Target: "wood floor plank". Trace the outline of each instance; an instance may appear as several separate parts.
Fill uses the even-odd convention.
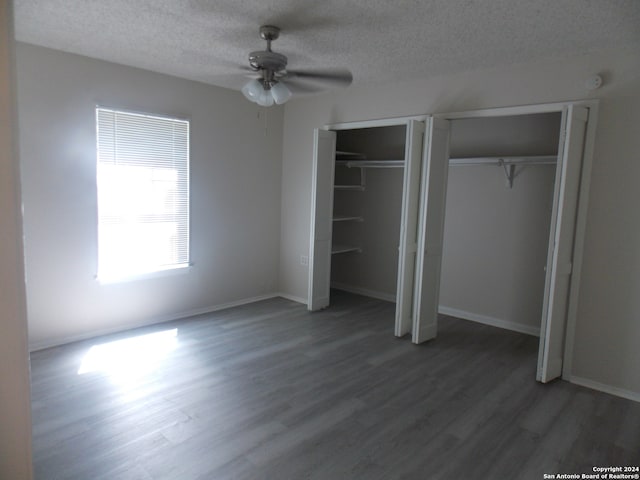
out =
[[[640,404],[558,381],[545,385],[535,382],[537,338],[444,316],[436,340],[418,346],[393,336],[394,304],[336,291],[330,308],[310,314],[303,305],[278,298],[32,353],[32,396],[35,479],[193,480],[198,479],[271,480],[275,479],[352,480],[495,478],[541,479],[544,473],[589,473],[592,465],[637,465],[640,461]],[[95,345],[176,329],[175,345],[139,372],[135,363],[146,359],[140,351],[122,373],[105,369],[78,375],[83,358]]]

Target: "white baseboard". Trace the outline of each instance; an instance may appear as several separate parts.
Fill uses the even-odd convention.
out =
[[[335,282],[331,282],[331,288],[369,297],[391,302],[396,303],[396,295],[367,289],[348,285],[340,283]]]
[[[636,392],[612,386],[581,377],[570,375],[568,378],[562,377],[571,383],[606,393],[623,398],[637,402],[640,402],[640,392]]]
[[[524,325],[518,323],[474,313],[440,305],[437,311],[441,314],[447,315],[484,324],[514,331],[534,336],[539,337],[540,333],[540,328]],[[396,296],[388,293],[371,290],[336,282],[331,282],[331,288],[395,303],[396,301]]]
[[[41,350],[74,342],[133,329],[159,324],[203,314],[235,307],[276,297],[283,296],[279,293],[271,293],[247,298],[221,304],[195,309],[169,315],[160,316],[111,328],[96,330],[81,334],[57,338],[51,341],[45,341],[30,343],[29,348],[30,352]]]
[[[287,293],[281,292],[280,292],[276,295],[283,298],[289,300],[306,305],[308,304],[308,299],[306,298],[295,296]]]
[[[540,328],[521,324],[514,322],[465,311],[445,306],[439,306],[438,311],[441,314],[463,319],[472,321],[513,331],[539,337],[540,333]]]

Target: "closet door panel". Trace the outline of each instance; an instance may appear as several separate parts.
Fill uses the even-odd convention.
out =
[[[425,156],[421,182],[421,198],[418,233],[417,260],[412,328],[412,343],[421,343],[437,336],[437,326],[441,264],[442,260],[445,208],[448,173],[450,123],[446,120],[431,118],[427,123],[424,148]]]
[[[316,129],[314,133],[314,145],[312,191],[311,226],[309,264],[308,310],[314,311],[327,307],[330,301],[330,279],[331,261],[334,178],[336,143],[336,132]]]
[[[588,109],[582,107],[568,106],[563,113],[562,132],[559,149],[558,164],[556,175],[556,185],[552,217],[543,308],[537,376],[538,381],[545,383],[560,376],[562,372],[569,292],[571,283],[573,252],[577,210],[584,144],[588,114]]]
[[[411,332],[412,322],[412,302],[413,296],[416,253],[416,242],[420,179],[420,174],[422,159],[422,148],[425,126],[423,122],[411,120],[407,125],[405,145],[405,161],[399,247],[398,266],[398,277],[396,301],[395,335],[399,337]]]

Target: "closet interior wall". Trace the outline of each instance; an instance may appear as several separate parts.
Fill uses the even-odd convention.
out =
[[[388,300],[395,301],[398,270],[398,251],[400,231],[404,168],[364,168],[365,188],[349,190],[336,188],[334,194],[334,219],[343,216],[356,216],[362,218],[352,221],[333,221],[333,245],[349,245],[359,247],[358,251],[332,255],[331,274],[331,287],[337,288]],[[368,160],[404,160],[406,126],[394,126],[337,131],[337,151],[358,153]],[[337,165],[335,171],[335,185],[356,184],[361,181],[361,169]],[[347,158],[338,154],[336,158]]]
[[[512,188],[508,184],[503,167],[499,165],[453,165],[449,167],[439,308],[439,312],[462,318],[479,321],[539,336],[542,307],[556,165],[516,165]],[[560,113],[502,117],[459,119],[451,121],[450,158],[557,155],[561,117]]]

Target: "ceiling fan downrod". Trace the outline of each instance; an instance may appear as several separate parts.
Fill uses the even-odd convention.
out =
[[[280,28],[275,26],[269,25],[264,25],[260,27],[260,37],[267,41],[267,51],[270,52],[272,51],[271,46],[271,42],[279,38]]]
[[[273,80],[273,74],[284,70],[287,64],[287,57],[279,53],[271,51],[271,42],[279,37],[280,28],[274,26],[266,25],[260,27],[260,37],[267,41],[267,49],[265,50],[251,52],[249,55],[249,62],[251,67],[257,71],[271,71],[271,76],[269,79],[265,78],[265,80]]]

